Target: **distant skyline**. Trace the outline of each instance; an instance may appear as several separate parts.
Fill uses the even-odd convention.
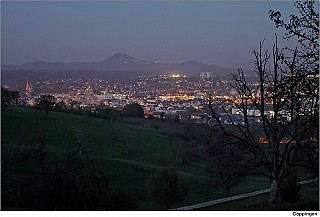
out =
[[[223,66],[234,66],[241,63],[253,60],[252,50],[258,47],[260,41],[265,39],[266,48],[270,49],[276,32],[281,37],[284,32],[276,28],[268,16],[269,7],[280,10],[286,19],[290,13],[297,13],[291,1],[237,1],[173,2],[121,1],[117,2],[101,1],[92,2],[86,1],[66,1],[54,2],[50,1],[30,2],[5,2],[1,1],[1,64],[20,64],[37,61],[60,62],[74,62],[102,60],[118,52],[122,52],[139,59],[154,61],[183,63],[184,61],[195,60],[208,64],[213,64]]]

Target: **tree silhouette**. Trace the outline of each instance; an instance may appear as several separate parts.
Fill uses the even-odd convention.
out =
[[[149,191],[152,197],[159,201],[161,203],[167,206],[167,208],[173,208],[175,203],[178,201],[182,200],[182,190],[181,183],[179,177],[176,172],[171,169],[164,169],[152,175],[151,176],[148,183]]]
[[[46,115],[48,115],[50,110],[52,110],[55,103],[55,97],[51,95],[42,95],[38,104],[38,106],[42,109],[46,111]]]
[[[133,117],[143,117],[144,113],[143,108],[137,103],[131,103],[124,106],[123,111],[123,112],[126,116]]]
[[[227,198],[230,194],[230,190],[235,186],[245,181],[247,176],[249,176],[252,169],[248,163],[244,158],[246,157],[244,152],[237,147],[233,147],[229,146],[223,142],[217,144],[208,151],[211,157],[211,160],[207,167],[207,171],[209,175],[210,179],[209,186],[212,188],[222,187],[225,191],[225,195]]]
[[[2,111],[5,111],[7,105],[10,105],[12,103],[17,103],[17,102],[19,98],[19,92],[17,91],[11,91],[5,88],[4,89],[1,85],[1,107]]]
[[[255,164],[256,174],[269,178],[271,186],[269,201],[270,205],[278,203],[280,189],[284,181],[296,166],[306,166],[305,153],[315,153],[308,149],[317,147],[319,127],[318,123],[319,115],[319,58],[318,54],[319,42],[319,13],[314,9],[315,5],[314,1],[306,1],[304,2],[296,2],[295,5],[299,12],[299,16],[291,15],[289,25],[281,20],[281,12],[270,10],[269,14],[276,26],[286,29],[288,38],[297,37],[301,46],[294,49],[280,50],[276,38],[271,56],[263,47],[263,42],[261,42],[258,51],[254,51],[255,59],[255,70],[258,80],[255,86],[249,83],[244,72],[240,69],[233,76],[234,84],[232,85],[238,93],[240,102],[238,106],[242,114],[243,125],[239,125],[230,119],[231,125],[227,126],[221,122],[217,109],[213,104],[210,95],[208,99],[212,115],[212,123],[223,135],[233,139],[250,153],[249,162]],[[261,124],[252,124],[248,112],[251,109],[259,110]],[[265,136],[265,144],[259,144],[259,136]],[[290,56],[284,55],[285,51],[291,51]],[[271,70],[267,67],[270,62],[272,66]],[[225,107],[219,106],[226,111]]]

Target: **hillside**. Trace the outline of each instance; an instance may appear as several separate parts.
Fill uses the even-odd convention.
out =
[[[44,111],[32,108],[20,107],[12,107],[2,114],[1,123],[2,132],[1,136],[2,144],[2,209],[9,210],[33,210],[42,209],[38,203],[37,194],[38,187],[43,185],[41,177],[42,172],[49,173],[54,170],[57,177],[62,179],[73,178],[74,171],[68,169],[69,162],[75,162],[74,166],[82,177],[90,177],[94,174],[98,174],[99,180],[103,180],[116,191],[122,197],[116,197],[120,202],[120,206],[113,206],[105,209],[114,210],[129,209],[123,199],[132,198],[136,203],[135,210],[165,210],[166,207],[153,200],[148,193],[147,183],[151,174],[164,168],[174,168],[181,180],[186,197],[183,201],[178,202],[175,206],[179,207],[221,198],[225,196],[224,190],[218,188],[208,192],[207,185],[208,179],[204,169],[200,167],[182,164],[175,159],[179,144],[178,139],[168,134],[152,128],[126,124],[92,117],[54,112],[50,112],[47,117]],[[251,177],[248,181],[232,189],[230,195],[236,195],[262,189],[268,187],[268,181],[263,178]],[[76,207],[76,209],[89,209],[85,207]],[[53,191],[59,194],[64,191]],[[83,145],[79,146],[79,138]]]
[[[27,147],[33,147],[32,140],[37,137],[37,131],[42,130],[46,133],[48,141],[46,145],[49,152],[61,153],[77,151],[75,144],[77,140],[77,130],[82,129],[87,142],[88,150],[92,155],[98,155],[102,157],[108,157],[125,158],[125,147],[129,145],[132,149],[131,160],[142,160],[149,163],[157,163],[165,166],[173,162],[177,146],[176,141],[168,140],[165,136],[147,129],[142,129],[132,126],[100,119],[89,118],[80,116],[54,112],[49,113],[49,117],[42,117],[41,111],[27,108],[15,108],[13,112],[9,112],[2,118],[2,143],[5,144],[12,142],[18,133],[23,133],[19,143],[23,143]]]
[[[150,200],[146,192],[146,185],[147,179],[152,171],[167,167],[177,168],[179,176],[186,180],[191,180],[189,188],[192,189],[192,183],[199,183],[201,186],[206,179],[203,171],[197,171],[197,168],[187,167],[175,162],[175,156],[178,146],[177,140],[168,138],[168,136],[151,129],[93,118],[61,113],[52,112],[46,117],[43,111],[30,108],[13,107],[11,111],[3,112],[2,119],[2,143],[5,166],[7,173],[3,174],[3,189],[7,189],[11,192],[10,197],[5,197],[3,209],[35,209],[32,207],[24,207],[23,202],[19,195],[19,189],[26,179],[33,175],[39,167],[39,163],[31,150],[39,150],[40,145],[39,140],[40,137],[44,138],[44,145],[47,155],[46,164],[48,167],[79,153],[79,146],[77,142],[79,131],[82,128],[82,135],[86,145],[85,149],[87,153],[83,158],[88,167],[87,171],[100,171],[105,178],[110,181],[111,185],[118,186],[125,190],[134,197],[138,205],[137,209],[141,210],[150,209],[154,210],[165,208]]]

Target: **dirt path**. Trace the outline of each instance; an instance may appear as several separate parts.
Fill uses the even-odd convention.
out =
[[[144,163],[136,161],[124,159],[116,158],[107,157],[97,156],[92,156],[91,154],[92,157],[100,159],[115,161],[122,162],[134,165],[145,167],[151,168],[162,169],[166,167],[164,167],[158,166],[146,163]],[[209,178],[205,176],[197,175],[193,174],[179,171],[176,172],[181,175],[186,176],[197,178],[203,179],[207,179]]]

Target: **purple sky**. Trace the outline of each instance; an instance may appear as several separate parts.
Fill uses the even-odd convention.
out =
[[[82,61],[93,61],[102,60],[118,52],[123,52],[139,59],[180,63],[189,60],[197,60],[209,64],[214,64],[224,66],[233,66],[253,59],[252,51],[259,46],[259,41],[265,39],[266,48],[270,49],[274,39],[275,32],[282,36],[283,31],[276,29],[268,17],[269,3],[273,9],[279,9],[285,17],[296,12],[292,1],[272,2],[265,1],[201,2],[137,2],[133,1],[117,2],[99,1],[95,2],[83,1],[49,2],[5,2],[1,1],[1,58],[2,64],[19,64],[36,61],[59,61],[63,62]]]

